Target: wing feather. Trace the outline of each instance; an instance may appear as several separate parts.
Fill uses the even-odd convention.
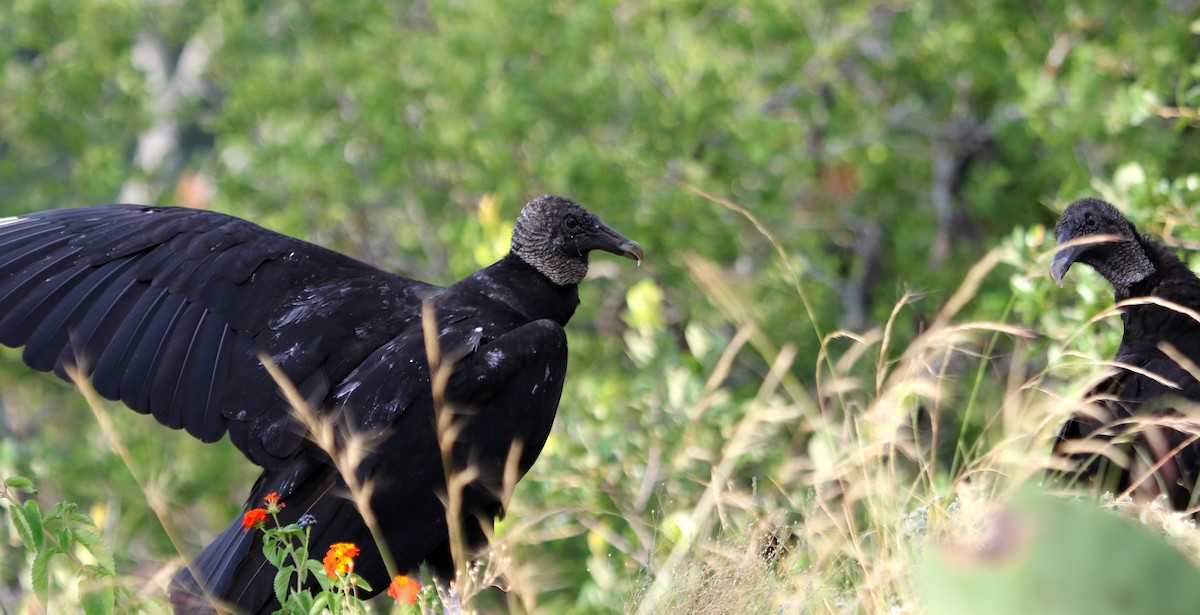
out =
[[[69,292],[75,283],[86,275],[86,271],[81,268],[68,268],[57,272],[44,282],[30,288],[28,294],[8,310],[7,314],[0,321],[0,330],[5,332],[4,339],[16,339],[19,343],[24,345],[43,320],[47,312],[52,309],[63,296]],[[44,371],[48,368],[32,364],[30,360],[35,354],[34,349],[27,347],[22,358],[33,367]]]
[[[124,369],[120,388],[122,401],[139,412],[150,412],[154,410],[150,405],[151,387],[158,364],[158,360],[168,340],[168,333],[175,322],[180,318],[187,306],[187,301],[183,296],[169,294],[164,288],[163,300],[152,313],[148,314],[144,327]],[[167,416],[165,408],[154,414],[161,421]],[[180,426],[168,424],[169,427],[177,428]]]
[[[206,310],[198,304],[185,301],[181,307],[180,312],[165,332],[157,354],[150,367],[152,374],[147,381],[149,388],[149,406],[158,420],[165,425],[175,428],[182,428],[190,421],[189,416],[192,412],[191,399],[176,404],[179,389],[190,375],[184,370],[189,351],[193,348]]]
[[[108,348],[119,328],[132,313],[134,308],[150,287],[148,283],[138,281],[131,271],[126,270],[112,285],[93,301],[92,307],[73,332],[74,344],[63,349],[56,367],[56,373],[66,380],[66,376],[62,371],[65,366],[80,364],[89,376],[93,373],[101,355]]]
[[[410,323],[423,298],[437,287],[394,276],[344,256],[219,213],[179,208],[116,205],[42,212],[0,221],[0,344],[25,347],[23,358],[30,366],[67,378],[68,366],[79,365],[89,370],[96,392],[209,442],[230,433],[236,445],[256,463],[271,467],[295,452],[302,439],[274,382],[258,362],[259,352],[272,356],[283,372],[317,403],[356,366]]]
[[[65,346],[69,344],[72,332],[68,325],[78,322],[93,305],[96,297],[104,292],[115,278],[119,278],[129,265],[128,261],[112,261],[94,270],[62,297],[45,316],[26,343],[30,353],[26,360],[35,369],[46,371],[54,367]]]
[[[69,260],[76,252],[65,240],[51,244],[36,246],[0,265],[4,274],[0,274],[0,279],[6,278],[0,285],[0,310],[6,315],[29,296],[33,289],[70,266]],[[20,345],[25,341],[10,343],[4,342],[4,338],[0,336],[0,341],[12,346]]]
[[[0,227],[0,251],[6,252],[17,246],[24,246],[35,247],[39,245],[38,238],[57,235],[56,230],[53,226],[46,223],[29,222],[22,224],[14,224]]]
[[[97,392],[110,399],[122,399],[122,381],[132,353],[137,347],[144,332],[145,324],[167,297],[166,289],[150,289],[141,295],[117,328],[111,340],[98,359],[92,377]],[[130,406],[135,410],[146,414],[146,409]]]
[[[172,401],[172,407],[189,406],[184,412],[184,426],[190,434],[202,441],[211,442],[220,438],[224,432],[224,420],[220,413],[218,392],[227,378],[233,333],[226,324],[206,312],[192,339],[182,371],[183,383],[176,389],[176,397]]]

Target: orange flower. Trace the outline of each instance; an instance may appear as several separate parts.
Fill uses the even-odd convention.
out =
[[[421,586],[419,582],[411,579],[404,575],[397,575],[392,581],[387,591],[387,595],[393,598],[397,604],[406,604],[411,605],[416,604]]]
[[[352,571],[353,567],[353,558],[359,555],[360,549],[352,543],[334,543],[329,548],[323,560],[324,569],[327,575],[332,579],[340,575]]]
[[[260,508],[255,508],[245,513],[242,522],[242,526],[244,532],[255,526],[264,522],[267,516],[267,510]]]
[[[264,498],[264,502],[268,508],[277,512],[279,510],[285,508],[285,504],[281,502],[277,492],[271,492]]]

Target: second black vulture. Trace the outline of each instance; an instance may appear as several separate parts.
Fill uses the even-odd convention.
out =
[[[589,252],[599,249],[641,261],[643,250],[570,199],[547,195],[526,204],[516,223],[508,256],[446,288],[390,274],[345,256],[224,214],[183,208],[119,205],[53,210],[0,220],[0,344],[24,348],[23,359],[30,367],[66,377],[78,367],[100,394],[210,443],[228,434],[233,444],[263,470],[245,502],[248,511],[274,492],[286,505],[279,522],[294,523],[303,515],[315,516],[310,552],[319,557],[334,542],[352,542],[362,549],[353,568],[378,592],[388,585],[384,560],[329,453],[316,443],[258,357],[268,358],[337,432],[342,446],[361,436],[366,453],[350,478],[372,483],[369,509],[379,521],[396,570],[406,573],[427,561],[444,580],[454,578],[447,518],[440,496],[447,490],[422,313],[424,304],[432,305],[440,354],[453,364],[443,397],[458,430],[450,454],[453,472],[479,472],[462,493],[460,513],[468,546],[481,548],[495,518],[503,512],[505,481],[524,475],[542,450],[555,416],[567,367],[565,326],[580,302],[577,287],[587,272]],[[266,614],[279,607],[273,592],[274,568],[263,559],[260,532],[245,532],[239,516],[172,582],[172,602],[178,612],[212,612],[215,607]]]
[[[1154,238],[1139,234],[1133,224],[1109,203],[1088,197],[1072,204],[1062,214],[1056,226],[1057,251],[1049,271],[1058,285],[1074,262],[1091,266],[1112,285],[1121,308],[1123,335],[1114,360],[1117,372],[1090,391],[1088,406],[1075,413],[1061,429],[1053,451],[1080,464],[1075,477],[1094,482],[1104,489],[1119,493],[1127,490],[1145,501],[1164,494],[1176,510],[1194,508],[1196,480],[1200,477],[1200,448],[1196,423],[1188,418],[1190,408],[1200,400],[1200,383],[1197,379],[1200,362],[1200,280],[1175,254]]]

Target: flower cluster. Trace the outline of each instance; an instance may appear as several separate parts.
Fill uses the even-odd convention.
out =
[[[411,605],[416,604],[421,587],[420,583],[403,575],[397,575],[391,582],[387,591],[387,595],[393,598],[397,604],[406,604]]]
[[[264,502],[270,512],[275,513],[287,506],[281,502],[277,492],[271,492],[264,498]]]
[[[262,526],[267,516],[267,510],[263,508],[255,508],[245,513],[242,520],[242,526],[244,532],[254,527]]]
[[[360,550],[354,543],[340,542],[330,545],[322,563],[324,571],[330,581],[321,578],[315,561],[308,557],[313,527],[319,522],[313,514],[299,514],[299,518],[289,524],[282,523],[280,517],[286,506],[278,492],[271,492],[264,497],[262,506],[245,511],[241,520],[243,531],[248,531],[252,528],[262,531],[262,551],[267,561],[278,570],[274,585],[276,597],[283,604],[293,604],[297,596],[307,594],[309,601],[318,600],[325,602],[325,612],[340,613],[362,613],[358,590],[369,590],[369,586],[360,576],[354,573],[354,559],[360,555]],[[398,575],[386,591],[400,604],[416,605],[421,587],[420,583]],[[320,586],[320,593],[314,597],[308,575],[315,573]]]
[[[352,543],[334,543],[329,548],[323,560],[324,569],[329,578],[333,579],[340,575],[353,571],[353,558],[359,555],[360,549]]]
[[[244,532],[255,527],[261,527],[268,515],[277,515],[286,505],[281,502],[277,492],[272,492],[264,498],[265,508],[255,508],[248,511],[244,514],[242,521],[242,527]]]

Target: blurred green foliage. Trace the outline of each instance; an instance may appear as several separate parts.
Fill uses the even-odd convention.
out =
[[[993,532],[982,545],[953,545],[934,552],[921,571],[925,611],[931,615],[948,615],[967,612],[983,615],[1040,612],[1067,615],[1149,613],[1193,614],[1200,597],[1200,572],[1187,558],[1151,533],[1110,512],[1041,495],[1028,493],[996,512]]]
[[[1080,325],[1112,303],[1097,277],[1074,273],[1070,290],[1056,290],[1043,274],[1055,211],[1076,197],[1096,193],[1120,204],[1143,229],[1195,248],[1200,150],[1189,146],[1200,101],[1200,11],[1195,2],[952,2],[945,0],[708,3],[685,0],[570,2],[205,1],[149,3],[0,0],[0,216],[135,196],[141,200],[212,207],[318,242],[408,276],[449,284],[503,249],[510,222],[527,199],[546,192],[570,195],[647,248],[647,262],[637,270],[596,258],[571,333],[571,370],[557,427],[539,462],[520,488],[502,532],[537,531],[519,552],[548,578],[537,600],[546,609],[603,614],[628,609],[672,546],[718,530],[747,531],[812,499],[793,477],[819,470],[821,445],[843,435],[805,413],[830,401],[811,391],[849,345],[834,341],[824,365],[817,359],[824,337],[842,327],[858,333],[885,326],[897,301],[912,299],[892,320],[889,345],[869,345],[876,367],[896,358],[933,319],[972,265],[995,247],[1003,263],[986,277],[961,316],[1018,323],[1046,336],[1019,353],[1059,382],[1073,383],[1086,366],[1062,359],[1109,357],[1120,336],[1114,319],[1082,331]],[[84,504],[114,548],[118,571],[148,579],[177,552],[144,502],[143,489],[105,443],[117,436],[167,503],[192,554],[234,516],[254,472],[228,443],[204,446],[130,412],[113,412],[115,434],[103,434],[71,388],[30,373],[8,349],[0,353],[0,475],[32,475],[49,500],[66,499]],[[981,455],[995,422],[973,404],[1003,387],[1008,363],[986,353],[983,366],[966,369],[948,421],[964,438],[950,458]],[[689,513],[716,476],[753,495],[742,514],[695,526]],[[748,450],[726,451],[748,412],[785,412]],[[16,570],[2,568],[0,604],[23,594]],[[739,212],[700,195],[701,191],[746,209],[772,237]],[[995,357],[1015,352],[1007,339],[993,339]],[[0,559],[18,556],[4,528]],[[728,474],[717,473],[725,452],[735,455]],[[846,411],[869,406],[848,395]]]

